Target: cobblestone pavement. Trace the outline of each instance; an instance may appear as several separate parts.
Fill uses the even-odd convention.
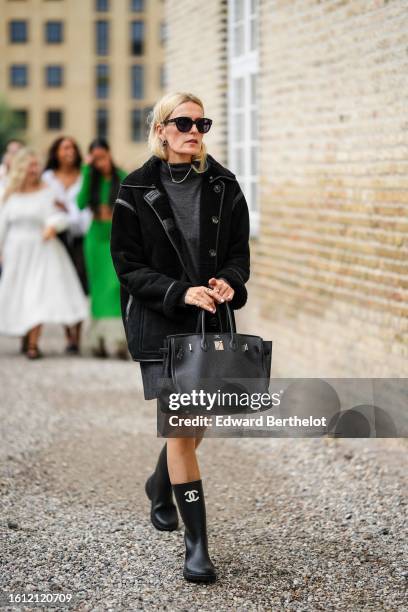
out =
[[[182,529],[167,534],[156,531],[149,522],[149,506],[143,487],[164,441],[156,438],[155,401],[144,401],[138,363],[61,355],[62,333],[51,329],[43,340],[46,358],[32,363],[16,353],[19,344],[13,339],[0,339],[1,413],[2,444],[0,449],[1,535],[1,588],[8,592],[58,592],[75,594],[75,610],[218,610],[340,610],[407,610],[406,505],[407,444],[405,440],[235,439],[206,439],[198,451],[206,496],[210,552],[219,573],[219,581],[212,585],[193,585],[182,578],[184,551]]]

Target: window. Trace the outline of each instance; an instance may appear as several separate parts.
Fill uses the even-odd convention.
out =
[[[9,72],[10,80],[10,85],[13,87],[26,87],[28,84],[28,69],[27,65],[21,64],[15,64],[10,67],[10,74]]]
[[[163,46],[165,44],[167,37],[167,25],[165,21],[161,21],[159,25],[159,36],[160,44]]]
[[[131,112],[131,138],[133,142],[140,142],[143,140],[142,135],[143,132],[142,127],[142,109],[133,109]]]
[[[46,111],[46,129],[51,130],[59,130],[63,129],[63,112],[60,110],[54,109]]]
[[[18,129],[23,130],[27,130],[28,126],[28,111],[24,109],[15,109],[14,108],[13,113],[16,119],[17,127]]]
[[[63,84],[63,67],[58,65],[50,65],[45,67],[45,78],[47,87],[61,87]]]
[[[130,25],[131,27],[131,55],[139,55],[143,54],[144,50],[144,23],[141,21],[132,21]]]
[[[149,114],[152,110],[153,107],[150,106],[142,109],[135,109],[131,110],[131,140],[134,142],[145,142],[148,136],[148,132],[149,128],[148,123]]]
[[[28,26],[27,21],[23,20],[13,20],[9,22],[9,39],[10,43],[26,43],[28,40]]]
[[[109,52],[109,22],[100,20],[95,23],[96,45],[96,55],[107,55]]]
[[[52,44],[63,43],[63,22],[59,21],[47,21],[45,24],[45,42]]]
[[[143,0],[131,0],[130,3],[130,10],[133,12],[142,12],[144,9],[144,4]]]
[[[105,12],[109,11],[109,0],[96,0],[95,3],[95,10],[98,12]]]
[[[134,99],[140,99],[144,97],[143,86],[143,65],[132,65],[131,68],[131,97]]]
[[[257,235],[259,228],[258,191],[258,151],[259,147],[257,129],[258,106],[257,102],[258,46],[257,32],[258,22],[258,2],[254,0],[229,0],[228,49],[229,76],[228,101],[229,142],[228,147],[229,165],[235,173],[247,200],[250,213],[251,235]]]
[[[105,108],[98,108],[96,114],[96,133],[98,138],[103,138],[108,139],[108,132],[109,128],[108,121],[108,110]]]
[[[109,94],[109,66],[105,64],[101,64],[96,66],[96,97],[99,99],[104,99],[108,98]]]
[[[166,72],[166,68],[164,64],[162,64],[159,68],[159,84],[160,88],[165,89],[166,85],[166,81],[167,77]]]

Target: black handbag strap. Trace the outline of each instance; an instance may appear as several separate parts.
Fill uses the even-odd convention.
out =
[[[227,311],[230,336],[231,334],[229,345],[232,350],[236,350],[237,344],[234,334],[235,334],[233,321],[230,307],[227,301],[219,305],[224,304]],[[200,343],[203,350],[207,350],[208,346],[208,343],[205,337],[205,309],[201,309],[198,319],[197,324],[196,333],[198,333],[198,325],[201,321],[201,333],[202,337]]]

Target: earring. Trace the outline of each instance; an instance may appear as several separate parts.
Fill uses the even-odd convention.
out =
[[[167,140],[163,140],[162,142],[162,146],[168,145],[167,144]]]

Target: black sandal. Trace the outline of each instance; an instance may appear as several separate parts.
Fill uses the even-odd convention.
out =
[[[93,347],[91,352],[94,357],[101,358],[107,358],[108,354],[106,350],[104,340],[100,338],[99,341],[98,347]]]
[[[79,348],[78,344],[74,343],[71,343],[66,346],[65,351],[66,354],[74,355],[78,355],[79,353]]]
[[[28,343],[26,354],[26,357],[31,360],[38,359],[43,357],[43,354],[38,347],[38,345]]]

